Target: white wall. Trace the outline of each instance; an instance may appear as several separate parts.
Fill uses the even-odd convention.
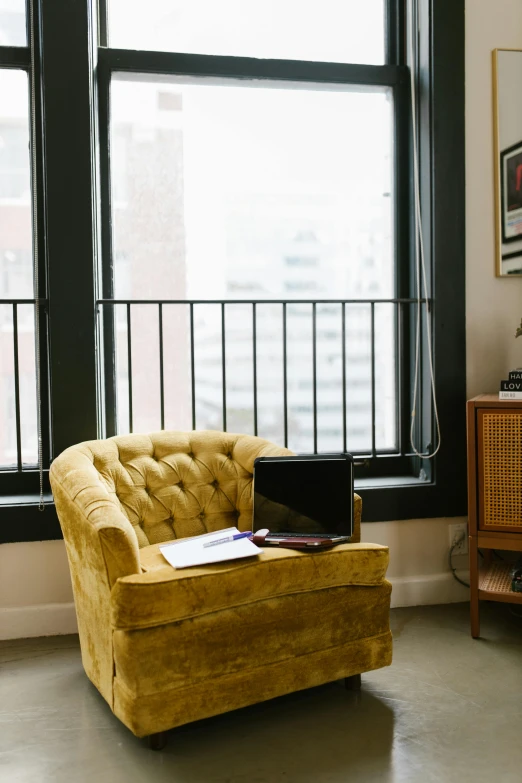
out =
[[[522,339],[515,340],[514,333],[522,318],[522,279],[495,278],[494,181],[492,99],[492,50],[496,48],[522,48],[522,0],[466,0],[466,233],[467,259],[466,282],[467,358],[468,396],[498,391],[499,383],[509,370],[522,365]],[[519,91],[514,100],[521,100]]]
[[[71,583],[63,540],[40,542],[5,544],[0,546],[0,639],[16,638],[74,632],[76,628]]]
[[[499,381],[510,368],[522,365],[522,340],[515,341],[513,334],[522,316],[522,279],[495,278],[491,50],[500,47],[522,49],[522,0],[466,0],[466,142],[467,190],[466,197],[467,291],[466,295],[468,396],[497,390]],[[70,583],[63,542],[0,545],[0,638],[70,632],[75,624]],[[467,591],[453,580],[447,566],[448,525],[458,519],[430,519],[363,524],[363,539],[390,545],[391,558],[389,575],[394,585],[393,605],[432,603],[467,599]],[[465,558],[457,564],[465,569]]]

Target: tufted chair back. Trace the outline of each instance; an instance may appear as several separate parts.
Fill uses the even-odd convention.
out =
[[[63,462],[74,455],[76,466],[81,466],[84,477],[82,506],[89,507],[89,498],[84,494],[88,487],[98,502],[101,496],[122,512],[132,525],[139,547],[235,526],[242,530],[250,529],[252,521],[252,479],[254,458],[263,455],[283,455],[291,452],[257,437],[211,431],[183,432],[163,432],[146,435],[134,434],[80,444],[64,452],[53,465],[54,475]]]

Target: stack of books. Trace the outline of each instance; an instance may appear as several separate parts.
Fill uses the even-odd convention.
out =
[[[522,368],[509,372],[509,379],[500,381],[499,399],[514,400],[522,400]]]

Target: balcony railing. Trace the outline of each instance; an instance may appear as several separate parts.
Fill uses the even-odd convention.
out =
[[[279,442],[298,451],[348,450],[366,461],[383,456],[409,457],[409,408],[411,393],[409,378],[410,328],[416,313],[417,300],[408,298],[374,299],[291,299],[260,300],[242,299],[218,300],[98,299],[97,310],[100,321],[100,377],[104,377],[106,412],[109,434],[133,430],[136,422],[136,406],[148,408],[148,420],[156,418],[159,428],[166,429],[167,402],[174,395],[187,397],[186,423],[193,428],[209,427],[226,431],[232,417],[237,419],[238,397],[242,413],[251,423],[240,431],[273,438],[274,427],[279,427]],[[158,377],[142,379],[149,356],[153,355]],[[145,336],[135,323],[141,308],[146,308],[148,321]],[[168,334],[166,323],[173,312],[177,313],[177,335]],[[310,405],[296,404],[296,398],[306,386],[311,393]],[[340,386],[340,394],[325,406],[320,399]],[[322,446],[324,431],[331,432],[336,448]],[[179,370],[172,388],[172,363],[185,364],[185,373]],[[311,426],[299,424],[298,410],[307,410]],[[308,436],[310,448],[295,448],[295,439],[304,443]],[[145,389],[155,387],[158,392],[144,400]],[[268,410],[279,423],[266,425]],[[327,416],[332,426],[321,428],[320,419]],[[361,422],[350,430],[348,418]],[[237,380],[240,375],[244,385],[237,391]],[[176,345],[177,355],[172,357],[172,345]],[[386,405],[383,400],[383,384],[386,389]]]
[[[0,469],[20,473],[34,471],[38,464],[37,395],[35,339],[35,320],[38,310],[46,312],[47,299],[1,298],[0,303],[0,373],[2,384],[1,400],[4,411],[2,415],[2,426],[0,434]]]

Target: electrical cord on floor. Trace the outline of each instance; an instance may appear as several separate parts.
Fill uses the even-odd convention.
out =
[[[456,572],[456,569],[453,565],[452,558],[454,549],[466,538],[464,533],[458,540],[454,542],[449,551],[449,555],[448,559],[449,563],[449,567],[455,580],[465,587],[470,587],[469,583],[466,582],[459,577]]]

